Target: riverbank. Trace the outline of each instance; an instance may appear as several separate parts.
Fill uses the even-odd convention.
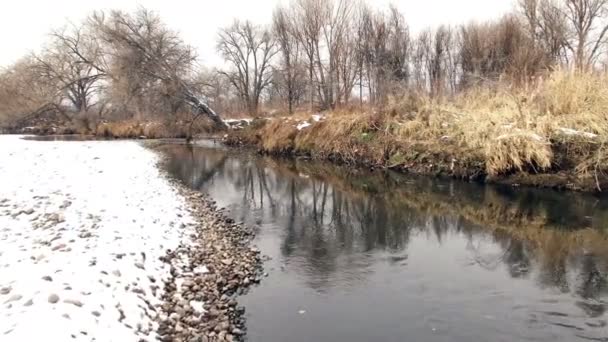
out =
[[[2,341],[48,340],[147,341],[157,340],[188,341],[196,337],[211,341],[239,340],[244,332],[241,307],[236,306],[235,296],[260,279],[258,252],[247,247],[251,232],[225,218],[208,198],[187,191],[166,177],[157,164],[161,161],[158,154],[130,141],[44,142],[26,141],[17,136],[0,136],[0,167],[0,272],[4,275],[0,281],[0,336]]]
[[[259,120],[243,130],[229,132],[225,140],[229,146],[255,146],[261,153],[310,157],[316,159],[326,159],[342,163],[483,182],[542,187],[592,192],[602,192],[608,188],[608,164],[604,146],[608,140],[608,118],[605,111],[608,106],[608,92],[604,75],[577,75],[555,72],[544,82],[530,89],[473,89],[455,98],[439,101],[417,96],[392,99],[387,107],[379,111],[338,111],[322,114]]]

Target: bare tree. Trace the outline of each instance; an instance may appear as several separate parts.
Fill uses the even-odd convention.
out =
[[[225,127],[225,123],[220,118],[218,114],[209,107],[205,101],[196,95],[189,79],[192,75],[196,56],[192,48],[184,43],[177,34],[166,27],[157,15],[144,8],[139,8],[133,15],[119,11],[112,11],[108,14],[101,12],[97,12],[89,18],[89,22],[95,29],[99,38],[103,41],[107,62],[103,64],[97,64],[84,58],[83,62],[89,63],[101,72],[108,74],[111,78],[116,79],[117,71],[124,71],[128,69],[132,72],[129,76],[136,88],[151,84],[158,85],[166,98],[178,103],[182,102],[192,108],[194,114],[190,121],[190,128],[201,115],[205,115],[219,127]],[[190,129],[187,137],[190,141],[192,133]]]
[[[295,23],[291,13],[279,6],[274,12],[273,21],[273,32],[277,42],[281,56],[281,65],[278,69],[280,70],[281,78],[284,82],[286,91],[286,96],[289,114],[293,114],[294,106],[300,97],[301,89],[301,72],[300,65],[302,53],[300,44],[297,39],[296,32]]]
[[[348,53],[350,29],[350,25],[353,11],[352,2],[345,0],[337,0],[323,2],[324,7],[320,14],[323,20],[322,31],[323,42],[326,49],[325,55],[318,45],[316,51],[317,73],[317,80],[319,84],[318,91],[319,96],[322,100],[323,108],[334,108],[340,101],[341,95],[352,92],[352,82],[350,82],[350,57]],[[346,77],[346,82],[340,83],[342,71]],[[327,56],[328,63],[323,63],[323,55]],[[341,63],[343,67],[343,71],[340,67]]]
[[[74,111],[80,115],[81,119],[88,120],[87,113],[99,98],[100,82],[106,75],[93,66],[101,64],[101,50],[95,37],[83,26],[71,26],[70,28],[54,32],[51,36],[52,40],[41,55],[36,56],[36,63],[35,67],[40,76],[49,84],[53,84],[62,97],[68,100]],[[84,58],[92,63],[83,62]]]
[[[57,90],[54,84],[47,83],[45,79],[40,76],[36,67],[37,63],[35,58],[28,56],[20,60],[10,67],[0,71],[0,126],[10,126],[20,119],[42,111],[51,107],[61,111],[59,104],[62,100],[58,95]]]
[[[296,22],[296,35],[300,43],[304,50],[307,61],[309,94],[309,108],[312,112],[314,108],[314,102],[316,90],[315,81],[315,70],[317,66],[317,52],[320,48],[321,37],[324,24],[323,20],[326,0],[296,0],[294,7],[294,18]]]
[[[274,39],[268,30],[262,29],[247,21],[245,22],[235,21],[231,26],[220,31],[218,39],[217,50],[231,66],[232,70],[221,72],[226,76],[237,91],[250,115],[256,115],[258,110],[262,93],[271,82],[271,60],[277,52]]]
[[[389,7],[389,13],[375,12],[366,6],[362,6],[355,23],[356,27],[352,35],[356,37],[354,44],[357,50],[357,69],[360,97],[363,97],[363,84],[367,85],[370,103],[380,105],[384,103],[390,93],[394,91],[399,92],[404,92],[410,83],[411,44],[409,30],[403,15],[393,6]]]
[[[552,3],[567,19],[573,32],[573,39],[567,39],[565,43],[574,56],[574,65],[577,70],[586,70],[593,66],[606,44],[606,36],[608,33],[608,0],[563,0],[562,4]]]
[[[545,55],[547,66],[561,62],[568,63],[568,58],[565,52],[568,35],[568,31],[566,18],[562,15],[557,6],[552,5],[551,0],[519,0],[519,7],[527,27],[527,35],[531,42],[533,50],[540,51]]]

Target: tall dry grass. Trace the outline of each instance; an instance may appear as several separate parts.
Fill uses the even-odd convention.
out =
[[[608,137],[608,74],[577,73],[557,71],[550,74],[548,78],[533,85],[515,89],[508,86],[473,88],[453,98],[440,101],[423,98],[415,114],[399,115],[393,123],[399,127],[393,132],[395,138],[403,142],[424,142],[458,147],[467,151],[478,152],[483,156],[487,173],[494,176],[515,171],[527,170],[540,171],[556,167],[556,145],[568,145],[572,151],[577,150],[575,169],[578,174],[589,175],[600,171],[607,158],[604,147]],[[398,99],[393,99],[389,106],[392,112],[405,113],[400,108],[411,108],[410,100],[406,98],[404,104]]]
[[[487,172],[494,175],[513,170],[521,170],[527,167],[546,169],[552,167],[554,160],[554,151],[551,145],[558,143],[577,145],[582,144],[597,151],[581,161],[577,166],[577,172],[589,172],[591,168],[602,163],[606,158],[601,148],[608,137],[608,79],[607,75],[587,74],[578,74],[559,71],[551,74],[549,78],[533,87],[518,89],[500,88],[496,90],[482,89],[473,89],[449,102],[431,105],[430,115],[436,116],[435,121],[442,125],[443,133],[458,144],[483,151],[485,157]]]
[[[269,152],[295,151],[323,157],[333,157],[349,162],[363,162],[390,167],[423,165],[433,172],[447,171],[455,175],[454,168],[464,171],[456,176],[474,178],[478,168],[490,177],[501,177],[519,173],[534,174],[554,174],[563,171],[576,178],[584,179],[584,187],[600,187],[601,179],[607,180],[608,158],[605,147],[608,140],[608,74],[602,74],[555,71],[542,80],[525,86],[513,87],[507,84],[469,89],[455,96],[438,100],[418,94],[404,93],[402,97],[393,97],[383,110],[362,112],[342,111],[325,114],[327,118],[319,123],[309,119],[310,127],[300,130],[295,129],[296,121],[285,118],[274,118],[264,125],[243,133]]]
[[[93,132],[96,136],[105,137],[126,139],[135,138],[157,139],[164,138],[185,138],[188,133],[188,125],[178,121],[152,121],[142,122],[135,120],[125,120],[121,121],[117,121],[98,124]],[[194,131],[196,134],[210,131],[212,126],[202,120],[194,126]]]

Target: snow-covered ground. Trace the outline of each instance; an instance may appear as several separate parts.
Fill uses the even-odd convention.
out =
[[[163,286],[162,279],[167,277],[170,268],[159,260],[166,250],[174,248],[191,234],[193,219],[188,211],[186,202],[160,173],[156,166],[158,156],[134,142],[46,142],[26,141],[14,136],[0,136],[0,341],[134,341],[155,339],[154,305],[159,304]]]

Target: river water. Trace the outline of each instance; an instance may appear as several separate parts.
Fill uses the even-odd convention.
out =
[[[262,342],[453,341],[608,341],[608,235],[601,229],[608,228],[608,200],[582,194],[488,186],[381,172],[372,172],[302,160],[275,159],[226,148],[207,142],[196,147],[168,144],[161,148],[169,158],[168,171],[189,186],[208,194],[236,220],[257,228],[255,243],[268,258],[264,266],[269,275],[260,285],[238,300],[247,310],[248,341]]]

